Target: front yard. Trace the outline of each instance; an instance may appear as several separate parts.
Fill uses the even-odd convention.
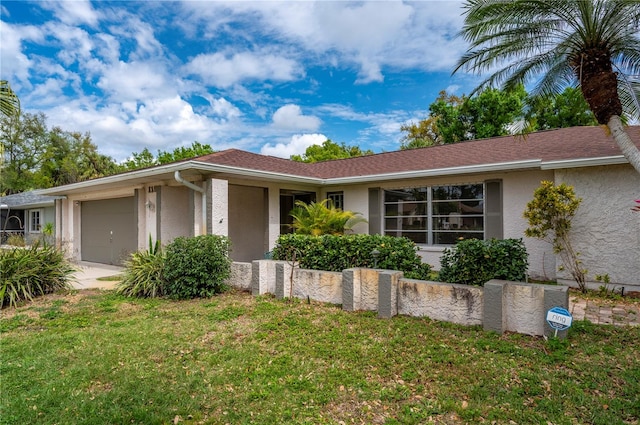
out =
[[[567,341],[551,341],[515,334],[500,336],[480,329],[406,317],[383,320],[368,312],[347,313],[334,306],[298,300],[291,302],[233,292],[204,300],[182,301],[126,299],[110,292],[79,291],[48,295],[20,308],[2,310],[0,322],[0,424],[252,424],[302,423],[317,424],[461,424],[465,423],[510,424],[637,424],[640,419],[640,327],[597,326],[584,321],[575,321]]]

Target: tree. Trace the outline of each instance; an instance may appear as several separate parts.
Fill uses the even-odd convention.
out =
[[[357,146],[348,146],[343,143],[338,144],[328,139],[323,142],[323,145],[312,145],[308,147],[303,155],[293,155],[289,158],[294,161],[311,163],[335,159],[339,159],[370,155],[374,153],[370,150],[363,151]]]
[[[461,141],[493,137],[508,134],[510,125],[521,119],[526,92],[522,86],[518,86],[514,89],[507,91],[492,89],[486,90],[472,97],[466,96],[458,97],[441,91],[437,99],[429,107],[429,117],[416,124],[402,125],[401,130],[407,132],[401,142],[401,149],[405,149],[444,144],[456,143]]]
[[[579,89],[572,87],[567,87],[563,92],[556,96],[548,97],[538,97],[533,99],[529,102],[529,106],[525,114],[525,119],[529,122],[535,130],[544,130],[562,128],[577,126],[586,126],[599,125]]]
[[[209,144],[202,144],[195,140],[190,147],[181,147],[175,148],[172,152],[158,151],[157,163],[161,164],[166,164],[172,162],[203,156],[215,152]]]
[[[403,124],[400,128],[401,131],[407,133],[402,137],[400,147],[402,150],[426,147],[442,144],[440,140],[436,121],[436,117],[430,116],[425,119],[421,120],[417,123]]]
[[[120,169],[112,158],[99,153],[96,146],[91,140],[90,133],[69,132],[56,127],[48,132],[48,142],[42,160],[39,171],[36,175],[37,187],[43,188],[74,183],[117,173]]]
[[[107,156],[99,154],[88,133],[68,132],[58,128],[47,130],[45,114],[25,114],[0,117],[0,141],[4,149],[3,161],[0,173],[0,194],[12,194],[39,188],[44,188],[76,182],[112,174],[120,170],[113,159]]]
[[[132,157],[128,159],[122,164],[126,170],[130,171],[133,170],[150,167],[154,166],[158,164],[156,159],[146,146],[140,153],[132,153]]]
[[[555,253],[560,255],[561,260],[577,283],[580,290],[586,293],[586,270],[582,268],[578,253],[573,248],[569,234],[571,227],[571,222],[582,200],[575,196],[573,187],[563,184],[556,186],[550,181],[542,181],[540,187],[535,190],[533,200],[528,203],[523,216],[528,220],[529,227],[525,231],[525,236],[538,238],[552,243]]]
[[[461,57],[453,73],[465,68],[478,73],[489,70],[494,72],[478,86],[477,91],[495,85],[508,89],[537,78],[532,96],[547,96],[559,92],[567,86],[578,85],[599,124],[607,125],[626,159],[640,174],[640,152],[624,129],[621,117],[624,111],[632,120],[640,117],[640,81],[632,78],[640,73],[640,0],[586,0],[578,1],[556,0],[468,0],[465,4],[465,22],[461,34],[470,44],[468,52]]]
[[[13,91],[10,86],[7,80],[0,80],[0,114],[7,116],[12,116],[20,113],[20,102],[18,97]]]
[[[156,158],[146,146],[140,153],[133,153],[131,158],[125,161],[123,165],[126,170],[134,170],[193,158],[209,154],[215,152],[209,144],[204,144],[194,141],[190,147],[181,147],[175,148],[172,152],[159,150]]]
[[[44,114],[27,114],[0,117],[0,141],[3,147],[3,161],[0,176],[0,194],[13,194],[37,188],[37,176],[48,141],[47,136],[46,119]]]

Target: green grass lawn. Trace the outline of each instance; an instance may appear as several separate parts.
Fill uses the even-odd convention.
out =
[[[254,424],[430,424],[637,424],[640,417],[640,328],[616,328],[575,321],[565,342],[513,334],[502,336],[467,327],[402,316],[383,321],[370,312],[346,313],[336,306],[300,301],[290,302],[235,292],[202,301],[127,300],[110,292],[83,291],[62,295],[51,295],[17,309],[3,310],[0,327],[0,424]]]

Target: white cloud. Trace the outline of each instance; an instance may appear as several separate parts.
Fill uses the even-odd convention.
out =
[[[197,75],[208,85],[219,87],[226,87],[249,80],[256,80],[291,81],[299,78],[304,74],[295,61],[269,53],[259,52],[244,52],[228,54],[218,52],[211,54],[200,54],[190,61],[185,67],[189,74]]]
[[[136,62],[126,63],[121,61],[113,66],[105,68],[97,84],[104,92],[114,100],[120,102],[135,100],[139,100],[168,97],[177,92],[169,83],[168,79],[164,74],[163,65],[157,66],[152,63],[142,62]]]
[[[15,90],[17,87],[13,77],[19,80],[28,87],[30,86],[28,79],[32,65],[32,59],[25,55],[22,50],[24,42],[42,42],[44,38],[42,30],[38,27],[27,25],[23,26],[17,25],[13,25],[4,21],[0,21],[0,61],[3,79],[8,79]]]
[[[315,131],[321,126],[321,121],[318,117],[303,114],[299,105],[289,104],[278,109],[273,115],[273,125],[275,128],[289,130],[298,130]]]
[[[295,44],[304,53],[305,59],[345,68],[358,67],[357,83],[382,82],[384,69],[390,67],[397,69],[418,69],[428,71],[450,71],[466,47],[466,43],[456,36],[463,23],[462,1],[380,2],[307,1],[303,2],[182,2],[190,24],[190,31],[203,27],[199,35],[213,39],[232,30],[237,37],[250,39],[263,38],[263,43],[277,44],[280,40]],[[230,21],[236,24],[231,28]]]
[[[86,0],[75,0],[73,1],[50,1],[42,2],[42,7],[52,11],[57,18],[63,23],[71,25],[77,25],[86,24],[94,27],[99,22],[99,15],[93,8],[90,1]]]
[[[288,158],[292,155],[300,155],[304,154],[307,148],[312,145],[322,145],[328,138],[322,134],[299,134],[297,135],[293,135],[290,140],[274,144],[266,144],[261,148],[260,153],[264,155],[269,155],[284,158]]]
[[[127,52],[127,59],[132,60],[151,59],[155,60],[164,55],[163,46],[155,36],[154,26],[144,21],[138,16],[119,10],[115,10],[112,19],[119,24],[109,26],[110,34],[118,37],[123,40],[130,40],[135,41],[135,49]]]
[[[58,53],[58,57],[64,64],[69,65],[75,62],[82,62],[92,57],[92,51],[94,47],[93,41],[88,32],[78,27],[57,23],[48,23],[45,27],[48,36],[57,39],[61,45],[61,47]]]
[[[146,147],[153,152],[157,150],[171,150],[178,146],[189,144],[196,140],[214,145],[215,136],[226,133],[225,124],[221,124],[206,116],[195,113],[190,104],[177,96],[172,98],[151,100],[141,104],[126,103],[100,108],[89,99],[61,103],[46,111],[48,126],[59,126],[64,129],[90,132],[93,140],[100,140],[101,152],[118,160],[124,159],[134,152],[139,152]]]
[[[232,120],[238,118],[242,115],[241,111],[239,109],[224,98],[214,98],[210,100],[211,110],[213,114],[225,120]]]

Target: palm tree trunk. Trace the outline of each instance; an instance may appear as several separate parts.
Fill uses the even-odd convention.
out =
[[[628,134],[625,130],[619,116],[615,115],[612,115],[609,120],[607,125],[615,141],[625,157],[638,173],[640,173],[640,151],[633,142]]]

